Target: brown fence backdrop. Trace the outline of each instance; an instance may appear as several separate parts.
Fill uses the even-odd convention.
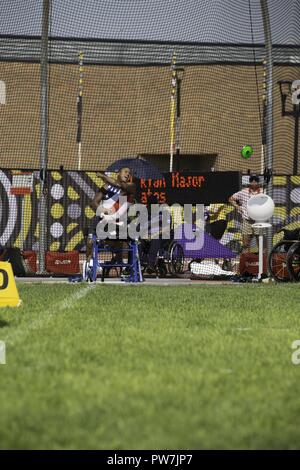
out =
[[[93,170],[104,168],[117,159],[128,156],[144,155],[164,169],[168,169],[170,142],[170,67],[129,67],[86,65],[84,75],[82,134],[82,169]],[[216,170],[234,170],[259,172],[261,167],[261,136],[260,117],[262,113],[263,67],[257,66],[259,86],[257,91],[254,66],[226,65],[211,65],[185,66],[181,91],[181,168],[206,169],[213,161],[208,157],[216,156],[214,166]],[[6,105],[1,107],[0,165],[5,168],[35,168],[39,166],[40,139],[40,65],[35,63],[0,62],[0,79],[6,83]],[[50,64],[49,77],[49,167],[59,169],[61,164],[67,169],[77,169],[78,151],[76,140],[77,124],[76,101],[78,89],[78,66],[67,64]],[[274,172],[278,174],[291,174],[293,169],[294,119],[281,117],[281,102],[279,85],[274,87]],[[284,79],[297,80],[300,76],[300,67],[275,66],[274,71],[274,82]],[[241,148],[246,144],[251,144],[255,151],[250,161],[241,158]]]

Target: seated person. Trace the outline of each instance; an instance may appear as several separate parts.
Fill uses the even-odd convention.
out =
[[[86,262],[91,268],[93,241],[93,237],[96,233],[97,225],[102,221],[108,220],[109,227],[115,226],[115,233],[111,233],[107,232],[109,239],[109,235],[114,236],[118,233],[119,217],[128,209],[128,205],[132,202],[133,197],[135,193],[135,184],[131,182],[131,171],[127,166],[119,170],[116,178],[109,177],[102,173],[99,174],[105,183],[96,194],[90,206],[95,210],[96,214],[89,229],[86,248]],[[127,196],[127,203],[123,203],[123,206],[119,206],[119,196]],[[120,247],[122,247],[123,243],[120,243]],[[85,266],[83,272],[86,272]],[[118,243],[114,243],[116,247]]]
[[[206,231],[215,239],[219,241],[221,240],[226,230],[227,226],[227,220],[228,206],[223,203],[211,203],[208,209],[208,216],[206,224]],[[223,264],[223,269],[231,269],[231,264],[229,259],[224,259]],[[215,259],[217,265],[219,260]]]
[[[162,222],[163,218],[161,210],[156,217],[152,215],[151,209],[152,205],[159,204],[156,195],[151,195],[148,200],[147,208],[148,212],[148,230],[149,238],[146,240],[142,240],[142,246],[141,244],[142,251],[147,254],[147,271],[149,274],[157,272],[157,261],[158,255],[166,240],[163,239],[164,227],[162,227]],[[170,228],[168,226],[166,229]]]
[[[249,199],[254,195],[262,193],[263,191],[259,183],[259,176],[252,175],[249,179],[249,186],[239,191],[234,194],[229,198],[229,202],[234,206],[241,215],[242,219],[242,228],[241,226],[242,235],[243,253],[250,252],[251,240],[255,235],[257,246],[258,244],[258,239],[256,230],[253,230],[252,224],[255,222],[249,216],[247,206]]]

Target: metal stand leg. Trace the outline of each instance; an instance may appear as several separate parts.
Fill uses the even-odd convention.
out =
[[[263,243],[265,230],[270,228],[272,224],[268,223],[255,223],[251,226],[255,229],[258,230],[259,240],[259,265],[258,280],[262,280],[263,268],[263,255],[264,257]]]
[[[92,278],[95,283],[97,279],[97,274],[98,256],[98,250],[97,241],[94,237],[93,242],[93,252],[92,250],[93,267]]]
[[[260,280],[262,276],[263,272],[263,235],[262,231],[259,235],[259,268],[258,279]]]
[[[131,258],[130,262],[131,268],[129,279],[129,282],[137,283],[138,282],[142,282],[143,280],[141,272],[140,260],[138,250],[138,245],[136,241],[131,241],[129,244],[129,253]]]

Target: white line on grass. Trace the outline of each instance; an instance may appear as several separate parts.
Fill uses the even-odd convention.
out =
[[[234,330],[239,331],[247,331],[254,330],[252,331],[263,330],[267,330],[286,331],[294,331],[294,328],[287,328],[275,327],[269,326],[271,327],[256,326],[258,327],[243,327],[245,328],[239,327],[233,328]]]
[[[97,283],[88,283],[87,286],[81,289],[66,299],[59,303],[57,307],[59,311],[67,309],[71,307],[72,307],[75,302],[88,294],[91,289],[95,288],[96,284]]]
[[[46,325],[58,312],[69,309],[73,306],[75,302],[84,297],[97,285],[94,283],[89,283],[85,288],[80,289],[62,301],[43,312],[43,315],[38,319],[33,321],[26,325],[25,330],[17,331],[7,336],[5,342],[13,345],[22,340],[32,331],[40,329]]]

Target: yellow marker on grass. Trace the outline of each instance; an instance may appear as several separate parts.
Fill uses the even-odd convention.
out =
[[[10,262],[0,262],[0,307],[19,307],[22,301],[21,300],[17,289],[13,272]]]

